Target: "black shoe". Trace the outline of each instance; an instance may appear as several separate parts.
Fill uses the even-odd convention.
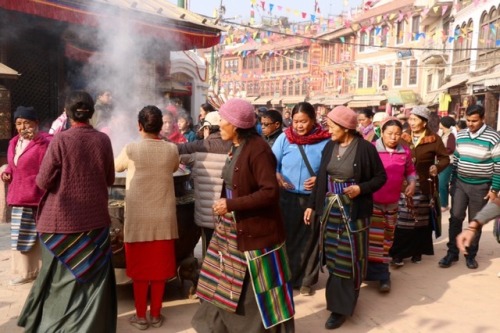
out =
[[[453,262],[457,262],[459,258],[458,259],[458,255],[454,255],[454,254],[449,253],[439,261],[439,267],[444,268],[449,268],[452,264]]]
[[[467,256],[466,257],[466,264],[467,268],[472,269],[477,269],[478,267],[478,263],[475,259],[475,257]]]
[[[397,267],[401,267],[404,266],[404,263],[403,259],[395,257],[394,257],[391,262],[391,264]]]
[[[411,258],[411,262],[414,263],[420,263],[422,259],[422,256],[420,255],[413,255]]]
[[[389,280],[381,280],[379,286],[379,292],[383,293],[387,293],[390,292],[391,288],[391,281]]]
[[[328,329],[335,329],[340,327],[345,322],[346,318],[346,316],[345,315],[337,314],[332,312],[325,324],[325,328]]]

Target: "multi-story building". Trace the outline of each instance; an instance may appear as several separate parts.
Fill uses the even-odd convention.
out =
[[[420,47],[423,43],[421,31],[421,8],[414,6],[414,0],[403,0],[397,1],[381,0],[372,8],[355,17],[353,28],[357,30],[357,49],[355,61],[356,79],[356,89],[354,98],[348,105],[353,108],[373,107],[374,110],[383,109],[389,112],[402,107],[410,107],[420,101],[420,89],[422,82],[421,58],[422,54]]]

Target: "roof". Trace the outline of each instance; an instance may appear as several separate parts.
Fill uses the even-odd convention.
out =
[[[258,49],[257,53],[259,54],[266,53],[272,51],[277,51],[298,48],[303,47],[307,47],[311,45],[311,41],[309,39],[300,37],[289,37],[285,38],[266,44],[262,44],[262,46]]]
[[[114,0],[0,0],[0,8],[69,23],[86,26],[98,26],[100,21],[109,17],[125,17],[140,32],[158,39],[168,41],[179,50],[210,47],[219,43],[222,27],[212,24],[209,19],[174,5],[166,0],[144,0],[138,1]]]
[[[370,18],[391,13],[406,7],[411,8],[414,4],[414,0],[399,0],[395,1],[391,1],[385,4],[373,7],[370,9],[365,11],[358,15],[354,17],[353,21],[359,23]]]
[[[7,79],[17,79],[20,74],[15,70],[9,67],[2,63],[0,63],[0,78]]]

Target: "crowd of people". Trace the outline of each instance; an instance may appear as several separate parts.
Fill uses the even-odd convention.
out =
[[[294,332],[294,290],[306,297],[314,294],[320,271],[327,267],[326,307],[330,314],[324,328],[338,329],[355,311],[362,281],[378,281],[379,293],[391,292],[390,266],[400,269],[408,257],[415,265],[434,253],[432,237],[440,237],[442,213],[450,209],[448,252],[437,264],[446,269],[459,259],[459,251],[464,251],[467,268],[476,270],[481,226],[500,214],[500,135],[485,124],[484,108],[472,102],[465,111],[465,125],[449,116],[439,119],[439,131],[435,131],[434,116],[426,106],[416,106],[395,116],[367,109],[358,112],[341,105],[319,115],[312,104],[301,101],[290,110],[256,109],[244,99],[230,99],[216,109],[210,104],[201,104],[196,125],[188,112],[171,103],[162,110],[150,104],[138,111],[136,123],[141,140],[129,143],[114,157],[108,129],[112,111],[112,95],[108,89],[98,93],[96,103],[86,91],[73,91],[67,96],[63,112],[47,134],[38,129],[39,119],[35,108],[19,106],[13,116],[18,134],[9,142],[8,164],[0,178],[9,185],[7,201],[11,207],[12,285],[34,282],[17,323],[28,332],[87,331],[116,332],[117,302],[109,234],[108,189],[115,181],[115,172],[126,172],[126,184],[124,238],[126,273],[133,282],[135,313],[128,322],[139,330],[163,326],[162,303],[166,282],[176,276],[175,240],[179,238],[173,176],[180,163],[190,168],[195,199],[194,223],[201,228],[203,257],[195,294],[202,301],[190,323],[199,332]],[[461,230],[468,209],[469,228]]]

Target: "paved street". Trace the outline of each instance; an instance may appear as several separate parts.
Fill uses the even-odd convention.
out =
[[[435,242],[435,257],[424,257],[421,264],[413,264],[407,261],[404,267],[392,271],[392,280],[393,288],[390,294],[381,296],[376,289],[377,285],[371,283],[363,285],[355,315],[345,323],[339,331],[344,332],[473,332],[481,333],[498,332],[500,328],[498,320],[498,307],[500,303],[500,279],[497,275],[500,270],[500,244],[496,243],[491,233],[492,225],[485,227],[478,261],[480,267],[476,270],[470,270],[466,268],[463,258],[449,269],[440,269],[436,263],[445,253],[448,214],[445,214],[444,235]],[[8,286],[10,275],[9,224],[0,224],[0,333],[10,333],[23,332],[15,323],[31,284],[15,287]],[[162,328],[151,328],[147,331],[164,332],[195,332],[190,327],[190,320],[198,305],[198,301],[186,299],[182,296],[187,290],[187,284],[181,292],[178,281],[168,283],[163,306],[163,314],[168,318]],[[325,309],[324,292],[326,274],[322,274],[314,296],[308,297],[298,295],[294,298],[296,306],[296,332],[325,332],[324,323],[329,314]],[[127,319],[133,312],[133,293],[130,285],[117,286],[119,299],[118,316],[118,333],[139,332],[127,323]]]

